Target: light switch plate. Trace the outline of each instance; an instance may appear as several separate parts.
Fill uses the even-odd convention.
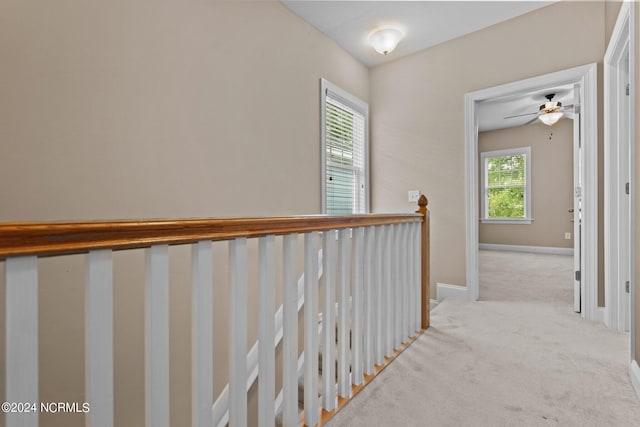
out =
[[[420,195],[420,191],[418,190],[411,190],[409,191],[408,192],[408,202],[418,202]]]

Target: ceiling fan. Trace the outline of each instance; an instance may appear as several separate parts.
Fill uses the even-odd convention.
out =
[[[540,106],[538,112],[527,113],[523,114],[505,117],[504,119],[516,118],[530,115],[534,115],[538,116],[524,124],[529,124],[539,120],[550,127],[563,117],[564,113],[567,109],[572,109],[575,105],[570,105],[563,107],[561,102],[553,100],[555,93],[545,95],[547,102]]]

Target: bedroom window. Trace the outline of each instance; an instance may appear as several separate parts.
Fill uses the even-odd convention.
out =
[[[334,215],[344,215],[369,212],[368,129],[368,105],[364,102],[327,81],[322,78],[321,83],[321,116],[322,200],[323,213]]]
[[[530,147],[487,152],[481,153],[482,188],[481,193],[482,222],[511,223],[531,223]]]

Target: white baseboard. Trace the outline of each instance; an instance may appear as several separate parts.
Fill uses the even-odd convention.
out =
[[[605,324],[605,320],[606,314],[605,307],[598,307],[597,314],[598,318],[597,321],[601,323]]]
[[[639,399],[640,399],[640,368],[637,362],[638,361],[632,360],[631,364],[630,365],[630,372],[629,370],[631,380],[633,387],[634,388]]]
[[[430,311],[435,309],[439,303],[439,301],[435,299],[430,299]]]
[[[468,288],[463,286],[445,284],[441,283],[437,283],[437,301],[440,302],[446,298],[468,299]]]
[[[529,246],[511,245],[497,244],[479,243],[479,249],[482,250],[513,251],[518,252],[543,253],[547,254],[566,255],[574,256],[574,249],[572,248],[549,247],[535,246]]]

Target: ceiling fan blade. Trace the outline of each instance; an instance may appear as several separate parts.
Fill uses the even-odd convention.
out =
[[[506,119],[521,117],[535,114],[536,116],[538,113],[539,112],[534,112],[532,113],[528,113],[524,114],[516,115],[505,117],[503,118]]]

